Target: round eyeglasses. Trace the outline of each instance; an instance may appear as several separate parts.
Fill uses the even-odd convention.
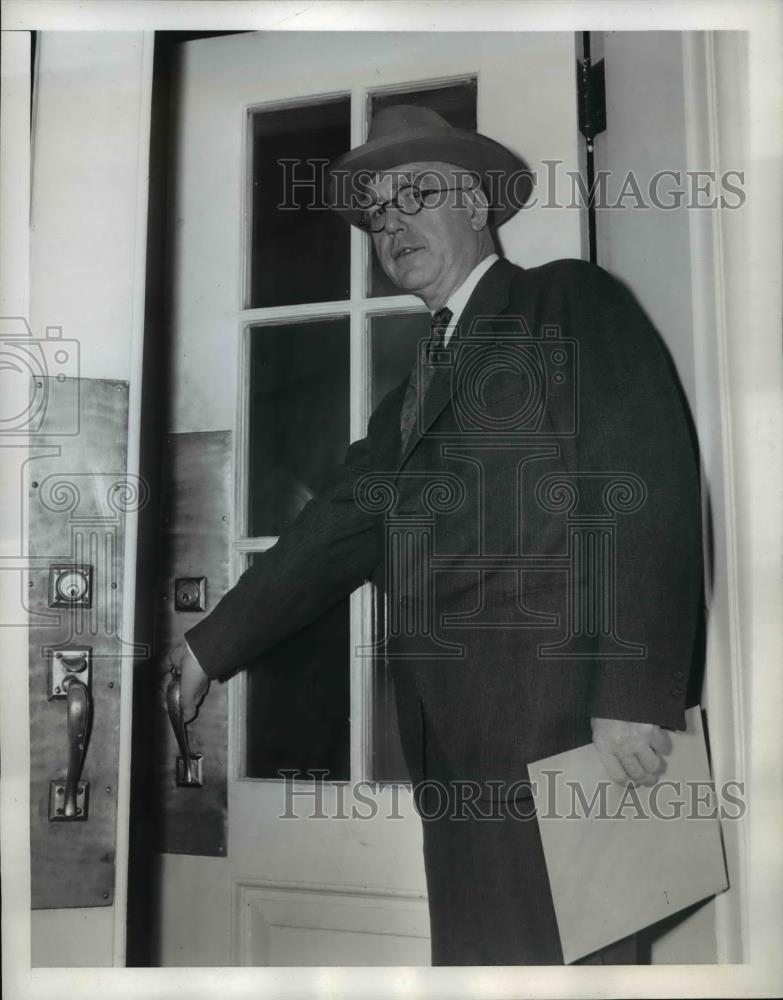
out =
[[[378,233],[385,228],[387,216],[387,207],[391,205],[404,215],[414,215],[420,212],[422,208],[429,208],[436,207],[440,202],[427,201],[432,195],[439,194],[443,192],[461,190],[461,187],[422,188],[415,185],[407,185],[399,188],[392,198],[374,205],[370,208],[362,211],[359,222],[360,227],[369,232]]]

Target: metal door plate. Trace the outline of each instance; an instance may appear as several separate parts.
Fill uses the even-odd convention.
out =
[[[219,600],[231,585],[229,560],[231,549],[230,512],[234,485],[231,466],[233,448],[230,430],[168,434],[162,458],[161,509],[164,515],[158,578],[162,600],[157,601],[156,649],[160,652],[156,664],[161,687],[170,680],[166,651],[183,640],[183,634],[201,614],[175,611],[174,580],[206,578],[207,607]],[[138,729],[141,754],[152,748],[151,773],[156,777],[149,792],[145,789],[146,807],[156,816],[154,850],[167,854],[227,856],[227,779],[228,737],[227,684],[213,685],[189,732],[192,756],[204,753],[204,760],[193,765],[196,777],[200,774],[203,787],[177,785],[182,766],[175,761],[181,753],[167,712],[150,701],[148,729]]]
[[[122,635],[125,519],[127,512],[139,509],[144,501],[144,493],[127,474],[126,444],[128,428],[127,383],[90,378],[78,380],[78,393],[62,397],[56,378],[48,395],[44,422],[24,474],[28,500],[28,584],[24,595],[29,617],[31,903],[34,910],[112,906],[114,896],[120,705],[120,667],[137,649],[130,636]],[[65,821],[54,812],[49,822],[52,778],[64,788],[67,763],[67,722],[64,700],[47,698],[51,651],[91,648],[92,723],[81,783],[90,782],[88,821]],[[72,604],[50,611],[49,566],[68,571],[90,564],[92,607]],[[70,417],[62,407],[78,399],[79,434],[62,435]],[[73,674],[81,680],[85,670]]]

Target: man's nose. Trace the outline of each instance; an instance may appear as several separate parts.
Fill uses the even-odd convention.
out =
[[[395,205],[387,205],[385,213],[384,230],[391,235],[405,228],[405,216]]]

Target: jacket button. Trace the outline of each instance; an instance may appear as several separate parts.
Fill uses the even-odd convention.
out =
[[[678,697],[683,694],[683,690],[680,686],[676,686],[671,689],[671,695],[674,697]]]
[[[683,680],[684,676],[683,670],[674,670],[672,675],[674,679],[679,681]]]

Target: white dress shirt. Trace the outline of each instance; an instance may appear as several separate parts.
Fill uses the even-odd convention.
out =
[[[444,344],[447,345],[455,328],[458,324],[465,307],[477,284],[487,271],[499,258],[497,254],[493,253],[480,261],[463,282],[451,295],[444,305],[452,311],[452,318],[446,330]]]

